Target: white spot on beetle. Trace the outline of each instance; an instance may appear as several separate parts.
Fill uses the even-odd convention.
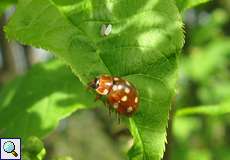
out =
[[[108,94],[109,90],[108,89],[104,89],[103,94],[104,95]]]
[[[107,86],[111,86],[113,84],[111,82],[107,82],[105,83]]]
[[[127,86],[125,89],[125,93],[128,93],[126,94],[130,93],[130,90]]]
[[[122,101],[124,102],[127,101],[128,97],[126,95],[122,97],[121,100]]]
[[[118,103],[114,103],[113,106],[114,109],[118,109],[119,104]]]
[[[114,81],[118,81],[120,79],[118,77],[114,77]]]
[[[135,97],[135,103],[138,103],[138,97]]]
[[[127,109],[127,113],[128,111],[129,113],[133,111],[133,109],[130,105]]]
[[[130,86],[130,83],[127,81],[125,81],[126,85]]]
[[[118,85],[118,89],[120,90],[124,87],[122,85]]]
[[[118,87],[117,85],[113,85],[112,90],[115,91],[119,88]]]

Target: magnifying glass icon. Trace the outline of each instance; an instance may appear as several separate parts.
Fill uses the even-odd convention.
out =
[[[15,146],[13,142],[9,141],[5,142],[3,145],[3,149],[5,152],[10,153],[16,157],[18,156],[18,155],[15,150]]]

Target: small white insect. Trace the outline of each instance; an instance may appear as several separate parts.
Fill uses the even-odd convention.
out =
[[[112,25],[111,24],[107,25],[103,24],[101,28],[101,35],[104,36],[108,36],[112,31]]]

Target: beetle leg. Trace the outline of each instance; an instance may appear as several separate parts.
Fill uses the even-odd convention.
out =
[[[119,113],[117,112],[116,112],[116,115],[117,119],[119,125],[121,120]]]
[[[108,101],[105,101],[104,104],[106,107],[107,109],[108,107],[108,111],[110,118],[111,116],[111,107],[109,105]]]
[[[109,112],[109,116],[111,117],[111,107],[108,108]]]
[[[95,98],[95,101],[99,100],[102,96],[102,95],[97,94]]]

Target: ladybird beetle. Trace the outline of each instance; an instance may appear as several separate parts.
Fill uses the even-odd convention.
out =
[[[100,99],[102,95],[103,96],[106,96],[106,100],[105,104],[109,105],[109,109],[115,109],[116,112],[121,115],[131,116],[134,112],[135,113],[138,107],[139,101],[138,93],[135,87],[129,82],[128,81],[118,77],[116,77],[105,75],[99,76],[101,77],[96,78],[88,84],[88,87],[94,89],[97,93],[96,100]]]

